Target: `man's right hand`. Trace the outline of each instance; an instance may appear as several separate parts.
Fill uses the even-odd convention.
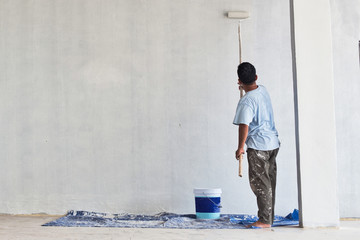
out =
[[[236,150],[235,155],[236,159],[239,160],[242,154],[246,153],[245,152],[243,148]]]

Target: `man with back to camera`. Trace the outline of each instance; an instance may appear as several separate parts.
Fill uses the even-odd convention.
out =
[[[236,110],[236,114],[233,123],[239,126],[239,133],[238,148],[235,154],[236,159],[240,159],[241,154],[245,153],[244,148],[246,142],[247,148],[247,154],[249,169],[249,178],[250,186],[257,198],[258,212],[258,221],[246,227],[252,227],[269,228],[273,224],[274,216],[275,195],[276,181],[276,157],[278,153],[280,145],[278,137],[278,133],[275,127],[273,112],[270,96],[264,86],[256,84],[257,77],[255,67],[247,61],[239,65],[237,70],[239,89],[244,89],[246,94],[240,99]]]

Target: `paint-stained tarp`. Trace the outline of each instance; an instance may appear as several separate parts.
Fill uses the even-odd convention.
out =
[[[166,228],[189,229],[240,229],[245,228],[245,226],[259,220],[255,215],[233,214],[222,214],[220,219],[212,220],[204,220],[196,219],[196,215],[192,214],[181,215],[172,213],[161,213],[154,215],[149,215],[119,214],[112,214],[81,211],[72,211],[67,212],[67,215],[56,220],[45,224],[43,226],[79,227],[108,227],[131,228]],[[285,217],[279,216],[275,216],[273,227],[292,225],[299,225],[298,210],[295,210]]]

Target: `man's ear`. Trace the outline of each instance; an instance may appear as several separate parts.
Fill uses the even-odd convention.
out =
[[[255,75],[255,81],[259,78],[257,77],[259,76]]]

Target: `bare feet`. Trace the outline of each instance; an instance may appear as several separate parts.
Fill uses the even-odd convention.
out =
[[[266,224],[259,221],[256,222],[251,224],[245,227],[249,228],[253,227],[262,228],[270,228],[271,226],[270,224]]]

